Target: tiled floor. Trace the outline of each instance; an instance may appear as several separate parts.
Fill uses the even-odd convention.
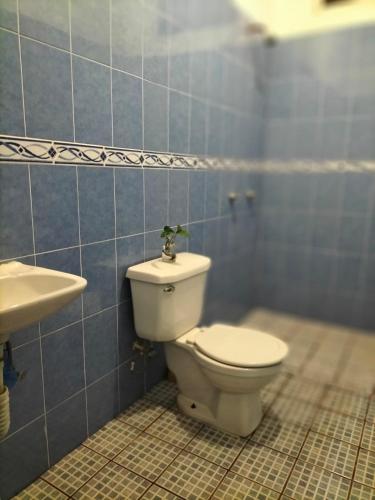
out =
[[[116,419],[110,422],[15,498],[20,499],[64,499],[68,498],[103,499],[239,499],[375,499],[375,338],[355,331],[259,310],[249,315],[244,324],[275,334],[289,343],[291,351],[283,372],[263,393],[264,417],[256,431],[246,439],[230,435],[201,424],[179,413],[175,406],[176,386],[170,382],[163,382]]]

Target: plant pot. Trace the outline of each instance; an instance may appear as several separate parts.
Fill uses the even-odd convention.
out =
[[[174,244],[164,245],[166,244],[163,245],[162,256],[162,261],[168,262],[172,262],[176,260],[175,244],[173,243]]]

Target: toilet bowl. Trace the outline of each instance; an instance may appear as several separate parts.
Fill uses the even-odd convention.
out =
[[[187,415],[226,431],[242,436],[250,434],[259,424],[262,415],[260,392],[280,371],[282,363],[288,351],[287,345],[276,337],[256,330],[217,323],[205,328],[197,328],[202,313],[206,276],[211,263],[209,258],[191,253],[180,253],[176,262],[172,263],[156,259],[128,268],[127,276],[131,281],[135,326],[138,336],[149,340],[164,342],[168,368],[175,375],[179,391],[177,400],[180,410]]]

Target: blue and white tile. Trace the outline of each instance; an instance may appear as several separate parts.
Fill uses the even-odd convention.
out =
[[[112,16],[111,36],[112,52],[112,66],[135,75],[142,76],[142,30],[143,6],[141,0],[112,0],[111,10]],[[124,19],[126,19],[126,29],[124,29]]]
[[[47,447],[45,429],[45,418],[41,417],[29,425],[21,429],[0,442],[0,468],[2,472],[2,479],[0,483],[0,494],[1,498],[11,498],[44,472],[48,467],[48,462]]]
[[[189,221],[192,222],[202,220],[204,219],[205,199],[205,191],[206,173],[198,171],[189,171]]]
[[[116,212],[116,233],[117,237],[141,233],[144,231],[144,204],[143,181],[143,172],[135,169],[115,169],[115,176]]]
[[[20,0],[19,4],[20,26],[20,33],[32,38],[63,49],[69,50],[70,46],[69,33],[69,0],[38,0],[31,2],[27,0]]]
[[[72,1],[71,24],[72,52],[105,64],[110,64],[110,4],[109,0],[82,0],[73,2]]]
[[[85,361],[86,379],[86,383],[90,384],[102,377],[114,369],[117,364],[117,308],[113,307],[109,309],[96,314],[84,320]]]
[[[57,49],[25,38],[21,38],[22,66],[24,86],[24,95],[27,135],[33,137],[48,138],[69,141],[73,140],[73,123],[72,100],[71,69],[69,53]]]
[[[178,224],[182,225],[186,224],[188,217],[188,191],[189,173],[185,171],[173,170],[169,172],[169,225],[174,226]]]
[[[55,333],[46,336],[42,338],[42,347],[45,399],[47,410],[51,409],[80,390],[84,387],[84,365],[82,324],[78,323],[67,327]]]
[[[79,168],[78,170],[80,233],[82,244],[90,243],[108,239],[114,238],[115,234],[114,195],[114,174],[113,169],[107,167],[103,168]]]
[[[115,370],[88,387],[87,392],[88,429],[90,435],[94,433],[110,420],[111,420],[119,413],[118,394],[118,381],[117,370]]]
[[[1,214],[0,225],[0,259],[7,259],[25,255],[33,254],[33,243],[32,220],[30,196],[29,177],[27,166],[20,166],[11,164],[8,166],[1,166],[0,171],[0,210]],[[17,206],[17,210],[13,209]]]
[[[169,99],[169,151],[179,153],[187,153],[189,149],[189,114],[190,98],[182,94],[170,90]]]
[[[85,392],[82,390],[77,394],[67,399],[54,409],[48,412],[46,416],[47,422],[48,446],[50,461],[51,465],[55,464],[68,453],[74,449],[86,439],[87,435],[86,400]]]
[[[0,61],[0,68],[1,78],[0,82],[1,102],[0,127],[2,133],[19,135],[24,136],[25,132],[23,114],[21,73],[19,56],[18,39],[16,34],[0,30],[0,43],[2,50],[2,55]],[[0,18],[5,19],[1,16],[4,10],[0,10]]]
[[[200,101],[192,98],[191,101],[191,108],[190,131],[190,153],[194,154],[201,155],[205,154],[206,150],[206,134],[208,111],[208,106]]]
[[[78,234],[78,215],[77,182],[75,169],[68,166],[31,166],[31,188],[33,200],[33,207],[35,240],[36,252],[42,252],[62,248],[69,247],[77,245],[79,241]]]
[[[118,71],[112,71],[112,95],[113,117],[113,142],[114,146],[137,149],[143,147],[142,126],[142,80]]]
[[[127,301],[120,304],[117,309],[118,319],[118,342],[119,364],[120,364],[134,357],[135,353],[133,349],[133,343],[137,338],[134,325],[134,321],[132,305],[131,300],[127,300]]]
[[[144,148],[153,151],[167,151],[168,141],[168,111],[167,107],[168,91],[166,88],[158,86],[148,82],[144,82]]]
[[[169,28],[167,20],[155,11],[149,8],[146,3],[143,13],[143,75],[146,79],[159,84],[168,85],[168,54],[169,38],[168,36]]]
[[[88,283],[83,295],[83,308],[84,316],[90,315],[116,304],[116,269],[115,240],[104,242],[86,245],[82,247],[82,275],[87,279]]]
[[[42,370],[39,339],[26,345],[20,347],[13,350],[13,361],[17,371],[24,375],[18,379],[17,383],[10,391],[10,400],[11,422],[9,433],[13,433],[41,415],[44,411]]]
[[[74,99],[75,139],[81,142],[95,144],[112,145],[112,127],[111,104],[111,82],[110,69],[100,64],[77,57],[73,57],[73,75]]]
[[[126,272],[129,267],[144,261],[144,234],[120,238],[116,239],[117,263],[117,283],[118,289],[117,293],[118,297],[118,303],[130,298],[130,283],[126,276]]]
[[[150,231],[160,229],[165,225],[168,224],[168,171],[164,170],[159,170],[145,169],[144,173],[145,191],[145,231]]]

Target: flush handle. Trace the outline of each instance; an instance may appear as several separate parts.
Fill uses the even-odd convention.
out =
[[[163,292],[170,294],[172,294],[175,290],[175,286],[171,284],[168,284],[163,290]]]

